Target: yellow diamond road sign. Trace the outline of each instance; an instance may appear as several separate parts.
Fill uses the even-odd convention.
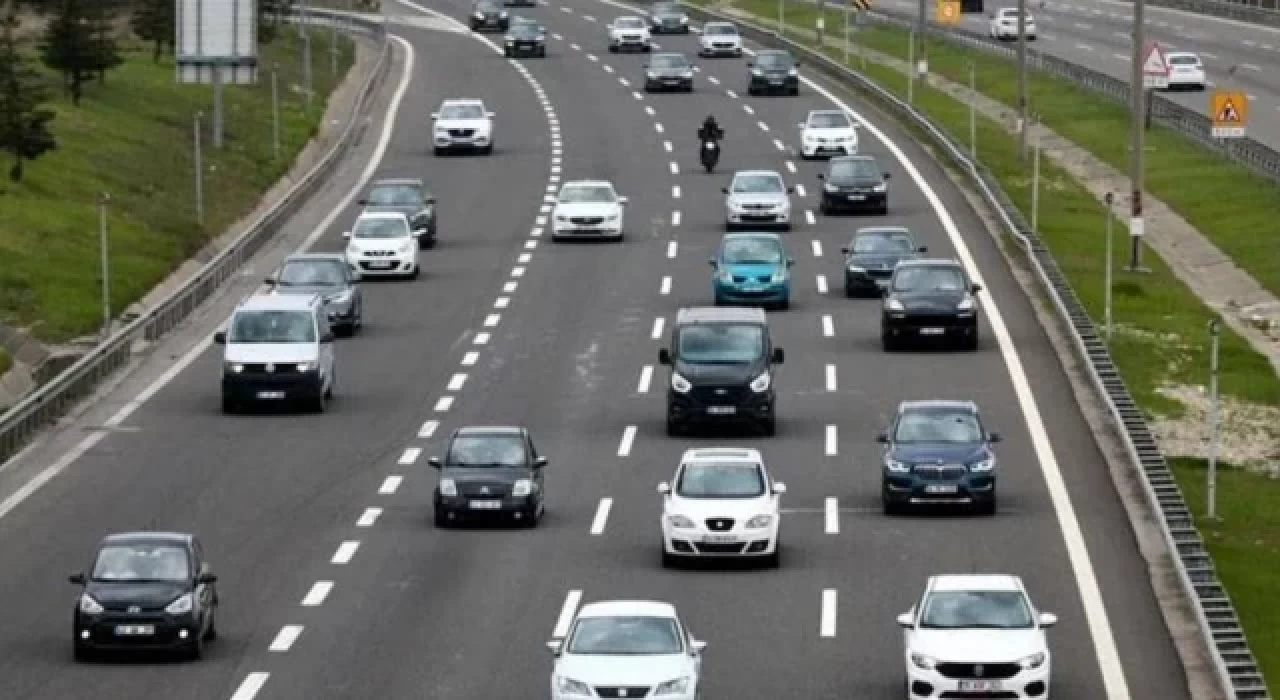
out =
[[[961,16],[961,3],[957,0],[937,0],[935,8],[935,21],[940,24],[949,25],[954,25],[959,24]]]
[[[1248,112],[1249,104],[1247,96],[1243,91],[1233,90],[1216,90],[1211,94],[1210,105],[1210,117],[1212,121],[1212,138],[1240,138],[1245,136],[1248,118]]]

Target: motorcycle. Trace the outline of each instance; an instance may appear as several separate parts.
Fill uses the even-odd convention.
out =
[[[707,173],[711,173],[718,162],[720,155],[720,147],[718,141],[711,139],[705,139],[702,145],[700,157],[701,157],[701,162]]]

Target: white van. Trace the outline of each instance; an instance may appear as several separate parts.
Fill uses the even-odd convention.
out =
[[[222,405],[224,413],[235,413],[245,404],[262,402],[283,403],[302,403],[315,412],[323,412],[332,395],[334,383],[334,334],[329,324],[324,299],[319,295],[258,295],[244,301],[233,313],[225,330],[215,333],[215,343],[225,346],[222,373]]]

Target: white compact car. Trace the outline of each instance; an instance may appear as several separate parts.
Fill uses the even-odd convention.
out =
[[[855,155],[858,151],[858,139],[855,122],[842,110],[815,110],[809,112],[807,120],[799,124],[801,131],[801,154],[804,159],[838,155]]]
[[[733,24],[726,22],[710,22],[704,24],[699,41],[699,55],[704,57],[725,56],[732,56],[739,57],[743,55],[742,38]]]
[[[347,263],[365,276],[383,275],[416,278],[420,270],[417,260],[418,245],[406,215],[401,212],[366,212],[361,214],[350,231],[344,232],[343,236],[349,241],[345,254]]]
[[[699,697],[702,655],[707,643],[695,639],[670,603],[650,601],[605,601],[585,605],[579,610],[564,639],[554,638],[546,644],[556,657],[551,677],[551,700],[581,700],[593,698],[651,698],[663,700],[694,700]]]
[[[904,630],[907,699],[914,700],[967,696],[1036,699],[1049,697],[1051,661],[1045,630],[1057,624],[1056,615],[1036,611],[1019,577],[1011,575],[970,574],[932,576],[922,596],[909,612],[898,616],[897,622]]]
[[[1204,65],[1198,55],[1190,52],[1169,52],[1166,56],[1166,60],[1169,67],[1168,90],[1184,89],[1204,90],[1206,86],[1206,77]]]
[[[440,155],[445,152],[462,150],[477,151],[486,154],[492,153],[494,145],[494,112],[488,111],[482,100],[469,98],[444,100],[438,111],[430,115],[433,122],[433,141],[435,154]]]
[[[740,228],[760,228],[769,226],[791,230],[791,204],[789,195],[794,189],[786,186],[780,174],[775,171],[751,170],[736,172],[729,186],[722,189],[726,196],[726,228],[731,231]]]
[[[610,182],[592,180],[568,181],[562,185],[552,212],[552,240],[557,241],[572,238],[608,238],[620,241],[623,237],[624,208],[628,199],[618,195]]]
[[[992,16],[989,26],[989,37],[998,40],[1016,40],[1018,36],[1018,12],[1016,8],[1003,8],[996,11]],[[1036,25],[1033,17],[1029,12],[1025,14],[1024,25],[1025,36],[1028,41],[1035,40],[1037,34]]]
[[[608,50],[613,53],[633,49],[648,52],[652,51],[651,34],[648,23],[644,19],[634,16],[617,17],[608,27]]]
[[[701,448],[686,450],[671,483],[659,483],[658,492],[663,495],[662,532],[664,566],[671,566],[684,557],[762,557],[771,567],[779,566],[780,496],[786,492],[785,485],[771,480],[759,450],[744,448]]]

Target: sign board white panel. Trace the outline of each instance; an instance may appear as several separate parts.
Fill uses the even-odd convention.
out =
[[[212,83],[217,70],[222,82],[234,84],[254,83],[257,78],[257,0],[174,0],[176,4],[176,60],[178,81],[186,83]]]

